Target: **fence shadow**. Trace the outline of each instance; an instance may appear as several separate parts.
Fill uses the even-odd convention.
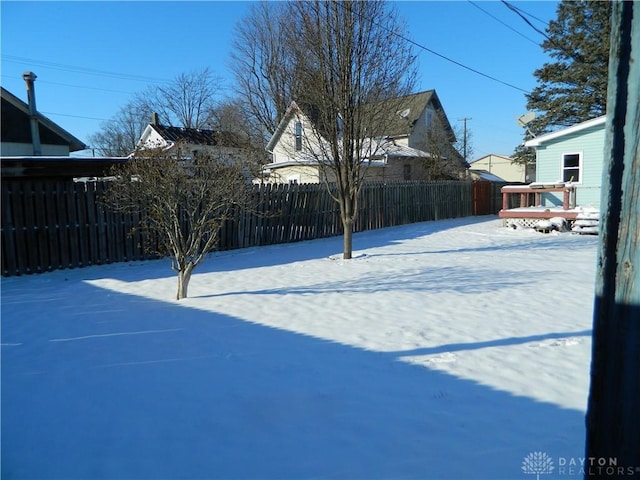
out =
[[[64,288],[13,289],[3,298],[2,395],[2,478],[126,479],[285,479],[326,478],[333,479],[468,478],[481,479],[526,478],[521,469],[523,458],[533,450],[566,457],[582,454],[584,413],[501,391],[438,371],[397,360],[408,352],[380,353],[260,325],[238,318],[113,292],[79,281]],[[492,345],[470,345],[463,348],[484,348]],[[503,339],[504,344],[525,340]]]

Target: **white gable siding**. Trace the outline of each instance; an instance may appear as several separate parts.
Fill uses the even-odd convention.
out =
[[[602,178],[605,133],[603,125],[551,140],[537,147],[536,159],[537,165],[536,182],[556,182],[562,180],[562,160],[564,154],[573,153],[580,153],[582,157],[581,179],[576,185],[576,203],[580,206],[599,206],[600,200],[600,189]]]
[[[316,136],[313,131],[311,123],[307,117],[301,114],[297,114],[292,116],[274,148],[272,152],[272,163],[277,163],[291,161],[309,160],[308,155],[305,156],[303,152],[310,152],[310,146],[312,151],[318,151],[317,147],[318,143]],[[302,126],[302,151],[297,151],[295,147],[296,145],[296,139],[295,126],[297,122],[301,122]]]

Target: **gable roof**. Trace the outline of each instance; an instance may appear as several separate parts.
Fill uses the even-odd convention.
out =
[[[372,136],[382,136],[393,137],[410,135],[422,113],[431,102],[436,110],[445,113],[434,89],[399,97],[395,97],[373,103],[372,110],[383,112],[387,117],[381,123],[384,131],[372,132]],[[272,152],[289,122],[294,115],[303,113],[301,109],[296,102],[292,101],[272,136],[266,147],[267,152]],[[453,135],[453,131],[445,116],[447,132]]]
[[[302,113],[296,102],[292,101],[284,114],[271,138],[265,148],[265,150],[272,153],[274,149],[292,117],[296,114]]]
[[[218,131],[203,129],[197,129],[180,127],[166,126],[155,124],[149,124],[147,128],[151,128],[157,132],[164,140],[171,144],[180,142],[195,145],[217,146],[224,147],[242,147],[242,142],[238,136],[230,132]]]
[[[525,147],[536,147],[542,144],[562,137],[568,135],[581,132],[582,131],[593,127],[597,127],[605,124],[606,120],[606,115],[582,122],[572,126],[536,137],[525,142]]]
[[[1,105],[0,109],[1,113],[0,137],[3,142],[12,143],[21,143],[32,144],[29,105],[11,93],[3,87],[0,87]],[[51,120],[38,112],[37,115],[39,126],[40,142],[45,145],[68,145],[70,153],[88,148],[84,143]]]
[[[437,109],[442,109],[434,89],[400,97],[392,98],[376,103],[376,110],[384,112],[387,116],[384,120],[384,131],[382,134],[388,136],[394,136],[410,134],[420,116],[430,102],[434,102]]]
[[[472,166],[473,164],[481,161],[488,158],[498,158],[502,159],[507,160],[512,163],[513,159],[513,158],[504,155],[494,154],[489,154],[484,156],[470,162],[468,163]]]

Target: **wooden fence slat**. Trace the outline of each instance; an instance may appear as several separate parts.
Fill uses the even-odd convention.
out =
[[[18,254],[16,246],[15,235],[16,229],[13,211],[13,204],[15,201],[15,195],[12,194],[16,183],[2,180],[2,202],[0,206],[2,210],[2,218],[0,227],[2,232],[2,275],[7,276],[20,274],[17,263]]]

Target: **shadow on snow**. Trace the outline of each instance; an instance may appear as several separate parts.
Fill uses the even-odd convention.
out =
[[[544,451],[555,456],[578,456],[582,453],[584,413],[504,392],[435,370],[398,361],[399,357],[412,352],[379,353],[259,325],[228,316],[107,291],[78,282],[76,297],[65,295],[51,302],[38,320],[23,321],[29,311],[29,292],[3,312],[2,383],[2,478],[31,478],[182,479],[186,478],[263,479],[323,478],[355,479],[446,478],[526,478],[521,469],[523,458],[532,451]],[[440,351],[487,347],[588,332],[569,332],[475,344],[442,346]],[[100,305],[112,305],[113,309],[81,310],[79,297]]]

